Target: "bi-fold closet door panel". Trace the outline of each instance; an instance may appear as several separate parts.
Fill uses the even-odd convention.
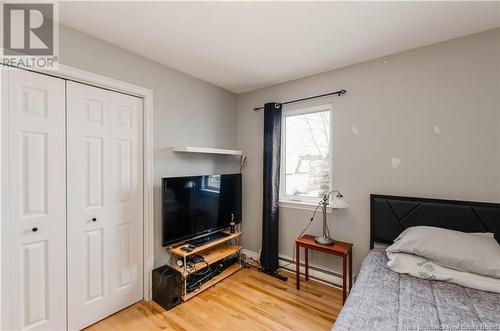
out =
[[[110,223],[111,230],[110,243],[110,267],[112,271],[110,275],[110,310],[112,314],[143,298],[143,166],[142,99],[114,92],[108,92],[109,96],[110,118],[110,194],[110,210],[111,214]]]
[[[7,114],[8,132],[8,151],[2,155],[8,160],[9,214],[9,253],[8,261],[2,260],[2,268],[8,268],[8,283],[1,291],[8,292],[10,311],[9,327],[16,330],[66,330],[66,168],[65,145],[65,82],[61,79],[19,70],[9,70],[7,74],[7,86],[3,86],[3,94],[8,96]]]
[[[68,244],[68,323],[70,329],[80,329],[101,319],[142,299],[143,271],[143,239],[142,134],[142,99],[73,82],[67,82],[67,118]]]
[[[77,85],[67,81],[67,172],[68,194],[67,216],[68,224],[68,323],[70,331],[79,329],[107,316],[109,311],[109,254],[107,248],[110,243],[110,227],[109,188],[106,184],[109,180],[110,171],[109,160],[109,109],[106,90]]]

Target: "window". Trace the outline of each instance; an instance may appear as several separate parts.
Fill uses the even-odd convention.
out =
[[[285,201],[310,202],[316,203],[323,194],[330,191],[331,183],[331,161],[332,157],[331,134],[331,105],[312,108],[283,112],[282,130],[283,134],[282,141],[281,190],[280,199]]]

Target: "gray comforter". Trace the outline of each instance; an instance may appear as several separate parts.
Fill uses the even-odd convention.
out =
[[[333,327],[334,331],[353,330],[477,330],[500,330],[500,294],[476,290],[445,282],[425,280],[393,272],[386,267],[387,259],[384,250],[376,249],[370,252],[363,262],[355,284],[346,302]]]

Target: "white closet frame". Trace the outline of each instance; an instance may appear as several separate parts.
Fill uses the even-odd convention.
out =
[[[32,70],[32,71],[73,81],[128,94],[139,97],[143,99],[143,158],[144,162],[143,169],[143,228],[144,232],[143,245],[143,297],[146,301],[151,299],[151,275],[154,264],[154,207],[153,203],[154,183],[153,178],[154,174],[153,161],[154,157],[153,148],[153,91],[146,88],[68,66],[60,64],[57,69],[48,71],[44,70]],[[8,179],[8,167],[4,165],[9,155],[4,155],[8,145],[6,132],[8,128],[6,114],[7,104],[2,91],[2,86],[7,83],[5,72],[11,70],[21,70],[10,68],[6,69],[0,64],[0,143],[1,179]],[[9,200],[9,185],[2,180],[0,184],[1,189],[0,194],[0,257],[9,255],[9,225],[10,221]],[[5,293],[0,292],[0,329],[4,326],[4,321],[10,322],[10,318],[3,318],[11,314],[9,304],[1,304],[7,302],[8,298],[4,298]],[[0,284],[6,285],[10,283],[4,265],[0,262]]]

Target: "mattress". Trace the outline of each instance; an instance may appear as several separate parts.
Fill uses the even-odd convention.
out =
[[[384,249],[374,249],[368,255],[363,262],[355,284],[332,329],[336,331],[353,330],[478,330],[500,330],[500,294],[472,289],[446,282],[425,280],[402,274],[396,273],[387,268],[387,258]]]

